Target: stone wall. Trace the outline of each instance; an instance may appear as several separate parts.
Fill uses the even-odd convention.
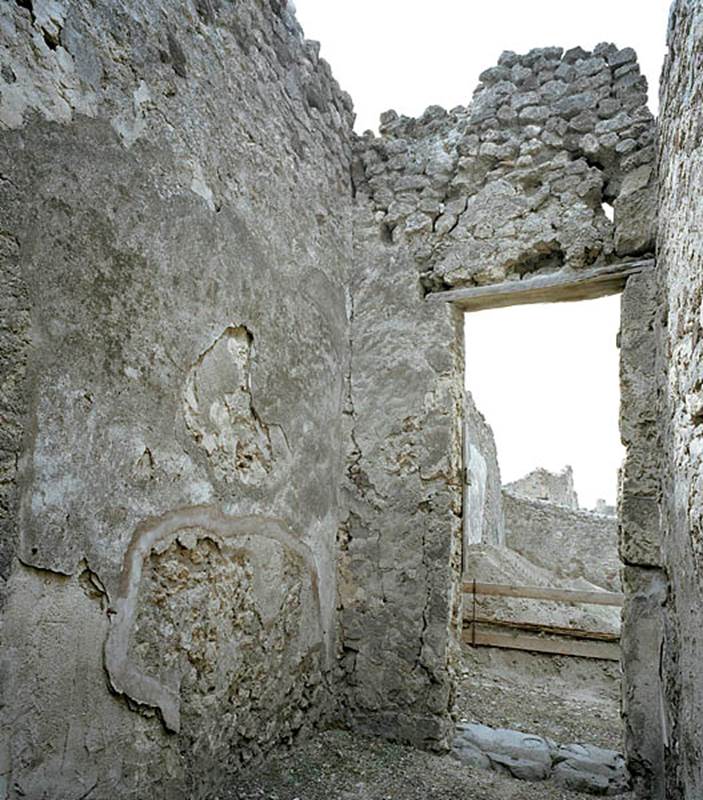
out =
[[[465,425],[464,461],[466,486],[464,500],[464,553],[467,554],[469,545],[476,544],[501,545],[505,542],[501,490],[501,479],[496,447],[492,429],[476,405],[470,392],[466,392],[464,404]],[[465,557],[464,568],[467,566]]]
[[[339,539],[340,662],[343,677],[341,701],[345,720],[352,728],[432,748],[448,748],[453,730],[450,713],[453,704],[455,648],[461,629],[461,562],[463,351],[463,316],[445,304],[433,307],[424,302],[412,253],[383,237],[362,187],[356,189],[354,227],[354,265],[351,283],[352,321],[352,353],[347,412],[349,443],[345,489],[345,516]]]
[[[572,468],[567,465],[560,473],[553,473],[543,468],[537,468],[521,479],[506,484],[504,488],[512,494],[528,498],[545,501],[565,506],[572,509],[579,509],[578,497],[574,487],[573,474]]]
[[[576,510],[541,500],[535,500],[519,496],[504,489],[503,500],[506,545],[538,566],[551,572],[559,578],[572,580],[580,578],[609,590],[620,591],[620,564],[617,548],[617,519],[580,510]]]
[[[495,66],[483,72],[471,105],[447,110],[432,106],[419,118],[411,119],[388,112],[381,117],[381,137],[366,136],[354,180],[368,195],[381,238],[411,250],[425,290],[517,280],[529,274],[581,269],[653,251],[654,192],[654,121],[646,105],[646,79],[640,75],[634,50],[601,43],[592,53],[576,48],[565,52],[560,48],[537,49],[521,56],[506,51]],[[614,224],[603,212],[603,202],[614,206]]]
[[[498,66],[484,72],[471,105],[446,111],[432,106],[418,120],[384,113],[379,137],[369,133],[357,141],[352,169],[355,197],[352,346],[349,413],[349,512],[340,534],[341,647],[348,719],[363,729],[441,745],[446,743],[439,715],[452,704],[452,633],[458,631],[461,601],[455,588],[460,566],[462,364],[459,314],[447,305],[422,303],[424,293],[456,285],[493,284],[537,273],[577,270],[651,252],[653,245],[654,187],[654,125],[646,104],[646,87],[633,50],[602,44],[592,52],[546,48],[521,56],[505,52]],[[604,201],[615,205],[615,223],[603,211]],[[418,720],[427,732],[418,735]]]
[[[236,768],[281,742],[291,741],[334,712],[331,685],[335,653],[336,553],[345,441],[343,419],[349,340],[346,290],[351,249],[351,105],[283,3],[254,0],[235,4],[204,0],[153,4],[127,0],[93,3],[45,2],[0,4],[0,166],[3,329],[0,515],[4,588],[2,797],[210,797]]]
[[[659,306],[654,275],[645,273],[629,278],[622,296],[620,334],[620,372],[621,394],[620,429],[626,456],[620,472],[619,503],[619,551],[623,566],[622,574],[625,602],[622,618],[621,648],[623,668],[622,707],[625,730],[625,748],[636,794],[643,800],[664,798],[663,774],[664,761],[661,737],[661,691],[658,667],[663,637],[663,610],[667,589],[666,575],[660,568],[659,494],[660,490],[660,440],[658,428],[656,369],[656,317]]]
[[[417,120],[384,114],[380,136],[353,137],[351,104],[281,0],[174,0],[168,7],[129,0],[90,3],[24,1],[0,3],[0,173],[3,336],[0,352],[0,598],[3,602],[1,788],[7,797],[210,797],[239,766],[333,718],[361,730],[440,749],[450,742],[455,641],[461,628],[463,336],[460,312],[424,297],[437,289],[518,281],[526,275],[574,271],[652,253],[655,204],[654,127],[634,51],[602,43],[592,51],[545,48],[519,56],[508,51],[485,73],[469,108],[430,109]],[[663,88],[658,285],[630,278],[623,299],[623,438],[629,455],[622,476],[620,549],[627,597],[623,637],[628,758],[640,797],[695,798],[703,792],[698,711],[703,704],[696,633],[701,626],[700,377],[700,239],[696,205],[701,179],[699,97],[700,3],[676,0]],[[566,557],[589,580],[613,587],[617,571],[610,559],[587,572],[583,540],[566,534]],[[509,499],[532,509],[534,525],[560,530],[538,501]],[[663,381],[655,405],[651,379],[656,363]],[[662,638],[663,702],[656,667]],[[663,485],[653,451],[664,448]],[[663,794],[661,750],[669,760]]]
[[[668,39],[669,49],[662,78],[659,153],[660,184],[657,275],[659,280],[661,317],[657,328],[662,379],[659,412],[665,459],[662,498],[662,557],[669,580],[661,669],[665,695],[662,742],[667,758],[665,797],[670,800],[703,796],[703,743],[701,739],[701,710],[703,706],[703,678],[700,634],[703,624],[703,426],[701,299],[703,295],[703,264],[700,208],[703,197],[703,120],[701,113],[703,38],[703,6],[695,0],[677,0],[672,7]]]

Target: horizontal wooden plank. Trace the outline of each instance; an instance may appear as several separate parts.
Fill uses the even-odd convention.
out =
[[[489,285],[472,287],[465,287],[439,292],[431,292],[426,296],[427,302],[449,302],[466,311],[472,311],[526,304],[554,302],[569,302],[596,298],[621,292],[628,277],[654,267],[654,258],[636,261],[622,262],[602,267],[579,270],[567,270]]]
[[[618,661],[620,660],[620,648],[618,644],[609,642],[572,640],[564,638],[556,639],[521,633],[514,634],[504,631],[478,629],[474,632],[469,628],[463,632],[463,638],[466,643],[478,646],[488,646],[506,649],[511,649],[548,654]]]
[[[469,618],[467,613],[464,620],[464,628],[468,627],[475,623],[479,625],[488,625],[496,627],[559,636],[565,636],[574,638],[613,642],[619,642],[620,638],[619,633],[611,631],[600,631],[588,630],[580,628],[559,626],[547,624],[499,619],[479,615]]]
[[[624,600],[624,595],[615,592],[574,590],[546,587],[538,587],[504,584],[500,584],[466,581],[463,586],[466,594],[472,595],[475,588],[476,595],[508,597],[541,600],[572,604],[589,604],[622,607]]]

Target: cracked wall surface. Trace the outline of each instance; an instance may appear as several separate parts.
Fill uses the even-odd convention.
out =
[[[246,483],[259,483],[272,469],[273,456],[271,439],[267,426],[258,418],[251,393],[251,368],[253,337],[245,327],[231,327],[223,332],[192,368],[186,383],[183,402],[186,427],[196,443],[203,449],[215,480],[230,483],[240,480]]]
[[[664,697],[660,744],[667,757],[664,796],[669,800],[699,797],[703,791],[703,743],[701,739],[701,710],[703,703],[700,632],[703,621],[703,483],[702,374],[701,299],[703,295],[703,263],[701,257],[701,188],[703,184],[703,121],[701,117],[703,7],[692,0],[677,0],[672,6],[668,36],[669,48],[662,75],[659,147],[660,197],[660,222],[657,241],[659,306],[656,329],[661,380],[658,410],[664,462],[661,498],[661,557],[669,583],[664,609],[663,642],[660,670]]]
[[[92,798],[206,796],[244,762],[297,737],[333,713],[336,545],[344,446],[342,415],[349,336],[345,294],[351,237],[351,105],[284,3],[254,0],[238,4],[177,0],[164,6],[126,0],[91,3],[33,1],[0,3],[0,188],[2,207],[3,288],[1,523],[3,527],[3,571],[10,564],[2,652],[3,702],[2,780],[10,797]],[[162,550],[130,548],[166,520],[185,529]]]

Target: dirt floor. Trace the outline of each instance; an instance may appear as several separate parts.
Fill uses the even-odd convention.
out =
[[[473,648],[465,646],[463,651],[464,663],[455,710],[458,719],[478,722],[495,727],[504,727],[537,734],[554,740],[561,744],[580,742],[621,751],[623,729],[619,714],[620,690],[620,668],[617,662],[536,654],[490,648]]]
[[[550,782],[527,783],[487,771],[468,768],[450,756],[439,756],[341,731],[327,731],[288,752],[277,753],[262,766],[240,777],[235,787],[215,800],[581,800],[588,796],[566,791]],[[618,715],[619,679],[618,664],[584,659],[570,659],[483,648],[466,648],[457,704],[457,718],[537,733],[563,743],[581,741],[615,749],[621,749],[621,725]],[[630,795],[620,795],[621,800],[631,800]]]

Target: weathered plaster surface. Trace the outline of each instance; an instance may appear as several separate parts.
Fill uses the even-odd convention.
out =
[[[343,713],[352,727],[429,747],[448,747],[452,728],[449,716],[453,700],[454,645],[460,631],[461,476],[463,339],[462,316],[449,307],[430,307],[423,299],[412,254],[381,239],[366,196],[357,191],[355,207],[351,376],[347,409],[350,438],[344,498],[346,513],[340,532],[340,631]]]
[[[351,104],[283,4],[268,1],[149,4],[130,0],[90,3],[0,3],[0,177],[3,274],[2,307],[7,326],[2,353],[3,455],[2,490],[3,566],[11,565],[2,647],[4,767],[12,796],[74,798],[91,789],[90,798],[207,796],[244,761],[298,735],[333,712],[330,659],[335,650],[336,544],[345,443],[342,419],[349,339],[345,292],[351,242]],[[143,550],[142,580],[123,587],[134,532],[173,515],[181,520],[160,548]],[[83,574],[102,589],[100,600],[85,599]],[[101,659],[108,632],[107,662],[113,694]],[[197,520],[183,509],[207,508]],[[272,519],[287,538],[275,538]]]
[[[659,198],[658,273],[662,312],[658,331],[662,380],[659,410],[665,455],[662,513],[661,552],[669,583],[661,669],[665,696],[662,741],[667,757],[665,798],[673,800],[693,798],[703,795],[703,742],[701,738],[701,709],[703,705],[703,680],[700,633],[703,624],[703,427],[702,319],[703,269],[701,226],[701,204],[703,188],[703,119],[701,115],[703,39],[703,6],[693,0],[677,0],[672,7],[668,39],[669,50],[662,75],[659,153],[660,191]]]

